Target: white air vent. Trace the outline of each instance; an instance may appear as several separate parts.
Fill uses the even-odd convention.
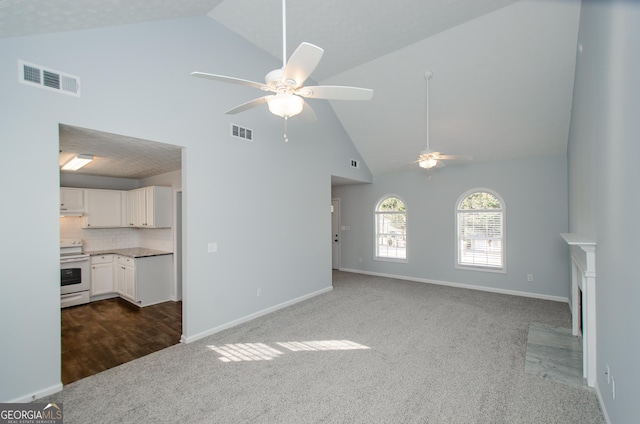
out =
[[[253,141],[253,132],[252,130],[247,128],[241,127],[235,124],[231,124],[231,135],[234,137],[239,138],[250,141]]]
[[[80,98],[80,80],[78,77],[33,64],[22,61],[18,61],[19,73],[19,81],[26,84],[75,96]]]
[[[358,169],[359,167],[359,162],[357,160],[351,159],[350,161],[350,165],[353,169],[354,168]]]

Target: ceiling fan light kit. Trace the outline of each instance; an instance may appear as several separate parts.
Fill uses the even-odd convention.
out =
[[[288,118],[299,114],[303,110],[304,104],[304,100],[300,97],[290,93],[280,93],[270,97],[267,101],[270,112],[284,118]]]
[[[418,161],[420,167],[424,168],[425,169],[430,169],[436,166],[437,164],[437,160],[431,157],[426,157]]]
[[[257,88],[263,91],[275,93],[252,100],[229,110],[225,114],[236,114],[257,106],[266,102],[270,112],[285,119],[285,125],[288,118],[299,114],[305,109],[306,120],[315,120],[315,114],[309,105],[305,103],[304,98],[310,98],[332,100],[370,100],[373,95],[373,90],[358,87],[336,86],[322,86],[304,87],[303,84],[315,69],[319,63],[325,50],[310,43],[302,42],[287,61],[286,56],[286,0],[282,0],[283,22],[283,68],[271,71],[266,75],[264,84],[252,81],[220,75],[198,72],[191,72],[192,76]]]

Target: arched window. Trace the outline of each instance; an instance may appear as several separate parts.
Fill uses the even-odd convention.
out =
[[[502,272],[506,272],[505,259],[505,240],[504,236],[505,210],[504,202],[498,194],[488,189],[474,189],[463,194],[459,199],[456,207],[457,247],[457,268],[474,269]]]
[[[375,250],[375,259],[406,261],[407,255],[407,239],[406,235],[407,219],[405,203],[397,197],[393,196],[384,196],[377,204],[375,210],[375,229],[376,233]]]

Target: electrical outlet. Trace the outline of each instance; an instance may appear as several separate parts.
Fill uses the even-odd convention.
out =
[[[527,274],[527,281],[531,282],[534,281],[533,274]]]
[[[217,252],[217,243],[213,242],[209,243],[208,244],[208,253],[212,253]]]
[[[260,297],[261,295],[261,290],[259,287],[257,290],[257,297]]]
[[[362,257],[359,257],[358,260],[359,263],[362,263],[363,260]]]

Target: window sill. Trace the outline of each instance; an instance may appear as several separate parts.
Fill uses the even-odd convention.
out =
[[[408,263],[408,260],[405,258],[401,258],[381,257],[377,256],[373,258],[376,261],[388,262],[399,263]]]
[[[455,266],[455,269],[461,270],[485,272],[496,273],[506,274],[506,267],[500,268],[493,268],[489,267],[477,266],[459,265],[459,264]]]

